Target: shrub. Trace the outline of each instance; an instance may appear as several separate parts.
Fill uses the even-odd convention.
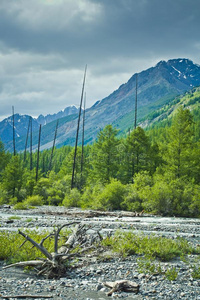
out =
[[[79,207],[80,205],[81,195],[79,191],[77,191],[79,190],[75,188],[71,190],[70,191],[68,195],[67,193],[62,203],[64,206],[69,207]]]
[[[126,194],[125,194],[123,202],[121,204],[121,208],[125,210],[132,211],[136,211],[140,212],[142,209],[142,200],[139,194],[134,185],[130,184],[131,185],[127,185],[126,190]]]
[[[200,279],[200,266],[198,266],[194,265],[193,267],[192,265],[192,275],[193,279]]]
[[[166,271],[165,276],[168,280],[172,281],[176,280],[177,276],[178,276],[178,272],[177,272],[175,267],[171,267],[173,268],[170,268]]]
[[[43,205],[42,197],[38,195],[35,195],[31,196],[27,197],[27,198],[24,202],[25,205],[30,206],[39,206]]]
[[[153,235],[149,236],[142,234],[140,236],[135,234],[131,232],[125,232],[117,231],[114,236],[105,240],[104,243],[109,246],[113,249],[113,251],[117,252],[124,256],[135,254],[142,254],[149,258],[156,258],[162,261],[169,261],[174,258],[183,255],[190,253],[200,253],[200,248],[194,249],[185,239],[179,238],[173,240],[169,238],[155,236]]]
[[[146,211],[148,211],[165,215],[170,214],[172,207],[171,209],[172,203],[172,195],[170,187],[168,183],[160,178],[156,177],[155,183],[148,191],[146,188],[146,196],[143,202],[143,206]]]
[[[81,198],[80,203],[81,208],[86,209],[86,208],[95,209],[100,209],[101,207],[101,205],[97,199],[99,194],[101,194],[104,188],[102,184],[95,184],[97,185],[92,185],[88,187],[86,187],[83,193]]]
[[[126,192],[126,188],[121,182],[116,180],[117,179],[112,179],[110,183],[106,185],[104,189],[98,197],[97,200],[99,202],[100,206],[100,208],[107,210],[117,210],[121,208],[121,205],[124,199],[125,194]]]
[[[15,204],[13,208],[17,210],[24,210],[28,209],[28,207],[25,203],[21,202],[19,202]]]

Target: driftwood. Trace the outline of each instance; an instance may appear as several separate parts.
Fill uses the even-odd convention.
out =
[[[109,296],[111,296],[114,292],[118,292],[122,291],[127,292],[131,292],[138,293],[139,291],[139,285],[136,283],[132,281],[126,280],[118,280],[120,281],[110,282],[106,282],[103,284],[107,287],[111,288],[111,291],[106,294]]]
[[[4,269],[12,267],[19,267],[34,266],[37,270],[37,275],[43,275],[48,278],[59,278],[66,274],[67,268],[67,262],[74,257],[78,257],[82,255],[86,252],[96,247],[96,242],[99,242],[102,238],[99,232],[97,230],[95,234],[88,234],[87,231],[91,228],[87,228],[82,224],[75,222],[71,223],[65,224],[57,229],[55,232],[42,239],[40,243],[35,242],[34,240],[27,235],[21,231],[18,232],[25,238],[25,242],[27,241],[31,243],[35,247],[45,256],[45,259],[34,260],[30,261],[20,262],[6,266],[5,265]],[[58,244],[60,232],[64,227],[68,227],[75,224],[76,224],[72,233],[61,247],[58,248]],[[43,245],[44,241],[48,238],[54,236],[54,252],[50,253]],[[23,246],[24,242],[23,243],[20,247]]]
[[[49,211],[45,212],[45,214],[50,215],[56,215],[67,216],[85,218],[104,217],[114,217],[118,218],[127,217],[139,217],[143,216],[144,212],[144,211],[139,212],[121,211],[107,211],[89,210],[84,211],[73,209],[68,209],[67,212],[53,212]]]

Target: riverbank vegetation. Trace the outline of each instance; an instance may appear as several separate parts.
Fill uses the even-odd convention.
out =
[[[153,235],[147,236],[143,234],[138,235],[130,231],[122,231],[117,231],[113,236],[104,238],[98,246],[98,249],[104,249],[103,252],[112,253],[118,256],[119,255],[125,258],[131,255],[136,255],[137,259],[137,268],[139,273],[152,274],[163,274],[168,280],[175,280],[179,271],[170,265],[166,268],[166,262],[170,262],[176,259],[181,259],[184,263],[189,264],[192,270],[193,278],[198,279],[199,277],[199,264],[200,246],[193,247],[185,238],[178,238],[174,239],[165,237],[161,237]],[[37,248],[32,246],[30,242],[24,242],[24,238],[16,232],[1,231],[0,234],[0,241],[1,245],[0,252],[0,260],[4,260],[8,263],[15,263],[20,262],[23,267],[23,262],[32,261],[39,257],[44,260],[45,256]],[[54,238],[45,238],[50,235],[47,231],[41,232],[30,230],[26,230],[25,234],[39,244],[40,244],[43,239],[44,246],[50,254],[54,251]],[[63,245],[71,232],[65,230],[59,240],[59,246]],[[189,258],[192,253],[196,258],[196,263],[195,265],[190,262]],[[73,258],[70,262],[66,261],[66,266],[73,266]],[[93,251],[96,247],[92,250],[89,246],[88,249],[91,258]],[[74,251],[74,253],[79,250],[78,246]],[[106,259],[99,256],[98,259]],[[94,255],[97,255],[96,251]],[[77,256],[76,259],[77,264]]]
[[[6,152],[2,143],[0,141],[0,204],[16,205],[16,208],[26,208],[43,204],[56,205],[64,205],[68,207],[76,207],[106,210],[116,210],[120,209],[134,211],[173,216],[200,217],[200,138],[199,125],[200,113],[198,109],[192,113],[187,109],[180,107],[170,122],[160,123],[146,131],[139,127],[130,132],[126,137],[118,138],[118,130],[109,125],[100,131],[94,144],[85,146],[83,154],[83,168],[81,168],[82,154],[82,149],[78,146],[75,173],[75,185],[71,190],[71,183],[74,154],[74,147],[64,146],[59,149],[55,149],[51,169],[48,169],[52,150],[45,150],[40,153],[39,173],[36,181],[36,171],[37,153],[33,153],[31,171],[30,167],[30,153],[26,153],[26,158],[24,162],[24,153],[20,153],[14,156]]]

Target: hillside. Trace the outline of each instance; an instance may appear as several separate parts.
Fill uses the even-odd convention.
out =
[[[160,109],[170,106],[176,97],[200,85],[200,67],[187,59],[173,59],[166,62],[164,61],[159,62],[156,66],[148,69],[138,74],[138,123],[144,127],[151,123]],[[134,120],[135,97],[136,81],[136,73],[128,81],[107,97],[97,102],[90,108],[86,110],[85,139],[85,143],[92,143],[95,139],[100,129],[104,128],[106,124],[111,124],[119,129],[121,133],[126,131],[130,128],[133,128]],[[57,147],[68,144],[74,146],[77,121],[77,115],[75,114],[60,119],[56,143]],[[55,125],[55,121],[46,124],[42,128],[42,137],[41,141],[42,149],[51,148],[54,135]],[[16,147],[18,151],[23,149],[25,137],[16,139]],[[34,132],[34,147],[37,148],[37,140],[38,132]],[[7,149],[12,150],[12,141],[5,144]]]
[[[141,121],[140,126],[144,128],[152,128],[158,125],[158,123],[160,127],[161,125],[166,123],[170,124],[171,123],[171,119],[174,115],[175,114],[178,107],[182,105],[183,107],[187,107],[194,115],[194,120],[197,121],[195,117],[195,112],[200,110],[200,87],[196,87],[182,95],[176,97],[171,101],[167,104],[151,113],[144,119]]]

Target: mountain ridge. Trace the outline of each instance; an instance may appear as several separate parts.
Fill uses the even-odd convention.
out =
[[[178,95],[190,90],[194,87],[200,85],[200,66],[185,58],[179,58],[166,61],[161,61],[154,66],[137,74],[138,78],[138,124],[147,116],[168,103]],[[112,124],[123,132],[129,128],[133,128],[134,124],[135,93],[136,85],[136,73],[125,83],[119,86],[119,88],[109,95],[101,100],[96,101],[93,106],[86,110],[85,137],[85,143],[92,143],[95,139],[99,130],[108,124]],[[73,113],[73,117],[67,116],[60,119],[56,143],[57,147],[68,144],[74,145],[76,132],[77,120],[77,115]],[[55,128],[51,122],[43,126],[42,130],[44,133],[41,143],[42,150],[51,147]],[[23,144],[22,139],[18,138],[16,141],[18,151],[22,149],[21,145]],[[5,145],[7,149],[11,149],[11,141]],[[36,148],[37,139],[35,136],[35,146]]]

